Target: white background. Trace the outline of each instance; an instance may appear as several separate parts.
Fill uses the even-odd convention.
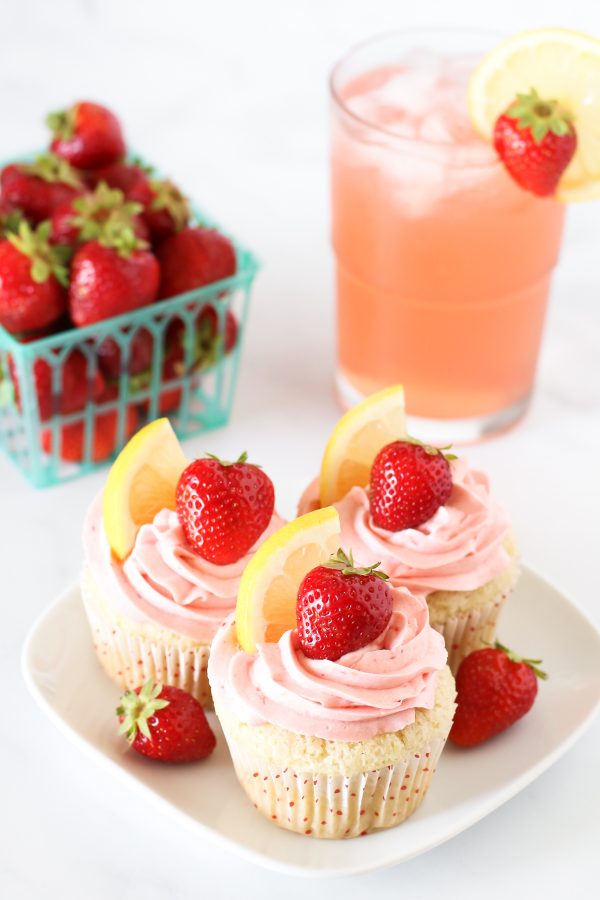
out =
[[[316,470],[323,442],[337,415],[332,394],[332,282],[328,237],[326,76],[330,64],[357,40],[386,29],[424,24],[471,25],[509,32],[555,23],[600,35],[600,6],[595,2],[443,0],[329,0],[294,2],[279,0],[47,2],[1,4],[0,103],[0,158],[40,145],[46,139],[40,124],[45,112],[82,97],[104,101],[123,115],[130,143],[179,180],[189,193],[258,252],[265,265],[256,287],[233,422],[228,428],[188,443],[189,454],[206,448],[230,455],[247,448],[275,479],[281,512],[290,515],[301,486]],[[0,895],[8,899],[89,900],[260,896],[298,898],[332,895],[425,898],[448,895],[475,898],[592,896],[598,880],[599,722],[563,760],[511,802],[466,833],[430,853],[393,870],[329,883],[309,883],[268,873],[198,840],[161,818],[149,805],[125,791],[74,749],[41,715],[27,696],[19,672],[20,646],[35,615],[79,574],[82,515],[104,474],[37,494],[4,459],[0,460],[3,619],[0,628]],[[496,492],[509,505],[525,559],[561,587],[598,622],[597,576],[600,427],[600,277],[598,267],[600,203],[571,209],[562,259],[556,276],[535,401],[528,417],[513,433],[469,450],[471,461],[489,471]]]

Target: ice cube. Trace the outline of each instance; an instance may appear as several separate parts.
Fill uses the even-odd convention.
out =
[[[451,143],[453,138],[451,119],[446,113],[439,109],[434,109],[432,112],[427,114],[421,120],[418,135],[420,139],[431,142],[438,143]]]

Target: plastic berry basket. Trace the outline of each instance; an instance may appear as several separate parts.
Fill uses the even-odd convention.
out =
[[[80,328],[73,328],[24,344],[0,327],[0,446],[35,487],[46,487],[71,480],[106,464],[114,458],[135,430],[160,415],[168,415],[178,436],[182,438],[226,424],[229,418],[234,396],[253,280],[259,267],[255,256],[194,206],[192,223],[215,227],[233,241],[238,265],[235,275],[170,299],[161,300],[128,314]],[[65,361],[74,353],[78,354],[84,387],[85,403],[72,412],[61,411],[61,394],[65,376]],[[95,388],[99,374],[98,349],[108,337],[115,341],[120,350],[120,372],[100,398]],[[149,332],[152,360],[142,380],[128,374],[133,341],[141,330]],[[173,329],[175,321],[182,337],[179,364],[165,374],[168,329]],[[211,351],[198,355],[198,321],[207,309],[211,315]],[[37,389],[42,369],[46,385],[50,385],[50,408],[41,409]],[[228,348],[227,321],[233,312],[238,327],[234,345]]]

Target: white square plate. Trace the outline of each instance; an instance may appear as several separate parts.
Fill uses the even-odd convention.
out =
[[[550,680],[541,683],[534,709],[515,726],[488,743],[467,751],[447,746],[424,805],[405,824],[357,840],[321,841],[285,832],[256,813],[237,782],[215,715],[209,714],[218,739],[217,749],[208,761],[184,767],[168,767],[140,758],[118,737],[114,711],[120,692],[97,664],[77,587],[70,589],[41,616],[31,630],[23,650],[23,670],[28,687],[43,710],[68,737],[133,788],[151,795],[167,817],[172,817],[223,844],[242,857],[275,870],[304,876],[346,875],[387,867],[426,851],[463,831],[519,792],[560,757],[587,728],[600,702],[600,635],[592,625],[563,595],[527,568],[503,615],[500,631],[502,641],[517,650],[542,659]]]

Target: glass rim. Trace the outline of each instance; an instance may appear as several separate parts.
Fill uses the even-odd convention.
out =
[[[402,136],[379,124],[373,122],[350,109],[336,86],[336,79],[342,67],[360,51],[386,39],[422,34],[437,35],[470,35],[497,39],[498,43],[507,35],[491,29],[482,29],[448,25],[432,26],[424,25],[391,30],[377,33],[353,45],[335,62],[330,71],[328,80],[329,94],[335,105],[344,115],[374,132],[384,135],[394,143],[407,148],[422,146],[441,148],[449,146],[447,142],[428,139]],[[477,168],[487,168],[497,164],[497,159],[492,162],[478,165]]]

